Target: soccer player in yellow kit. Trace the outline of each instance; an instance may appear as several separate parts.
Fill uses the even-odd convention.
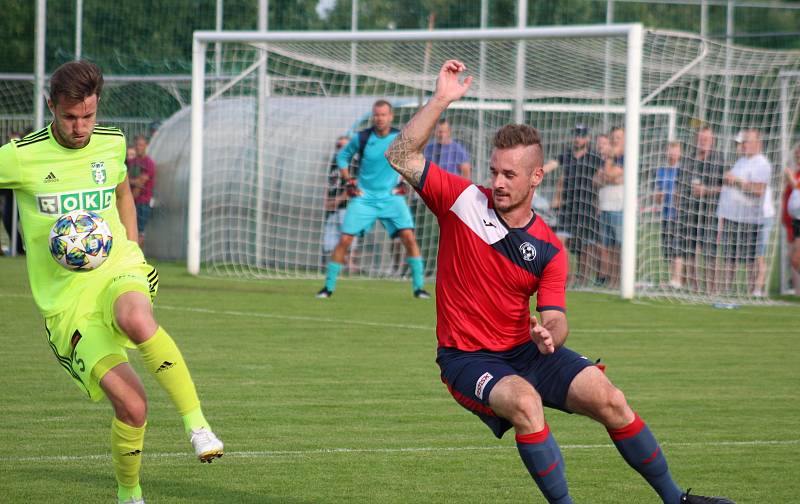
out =
[[[124,135],[116,128],[96,126],[96,113],[103,86],[102,70],[88,61],[73,61],[60,66],[51,77],[49,107],[54,116],[51,125],[0,147],[0,187],[13,188],[18,201],[27,259],[29,279],[36,304],[45,319],[48,342],[59,363],[80,389],[96,402],[106,396],[114,409],[112,424],[112,458],[118,484],[119,503],[144,503],[139,478],[146,420],[147,403],[144,388],[127,359],[126,348],[137,348],[148,370],[167,393],[182,417],[185,429],[199,459],[205,463],[223,455],[223,443],[214,435],[205,419],[188,368],[175,342],[153,317],[152,304],[159,283],[156,269],[147,264],[137,242],[136,214],[125,168],[126,145]],[[49,254],[49,230],[60,215],[76,209],[92,210],[108,222],[113,236],[113,244],[107,261],[93,271],[73,272],[61,267]]]

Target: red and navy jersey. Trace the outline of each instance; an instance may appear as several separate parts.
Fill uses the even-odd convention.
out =
[[[494,209],[490,189],[472,184],[467,180],[446,172],[427,160],[418,192],[431,211],[437,216],[440,228],[436,289],[437,315],[437,335],[439,347],[451,347],[466,351],[486,350],[505,351],[529,341],[530,299],[536,293],[538,311],[554,310],[565,311],[565,290],[568,266],[566,252],[552,230],[534,214],[532,220],[522,228],[509,228]]]

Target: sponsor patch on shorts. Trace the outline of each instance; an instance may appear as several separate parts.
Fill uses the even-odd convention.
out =
[[[483,399],[483,392],[486,385],[489,381],[493,379],[493,374],[492,376],[489,372],[485,372],[484,374],[480,376],[476,383],[475,394],[478,398]]]

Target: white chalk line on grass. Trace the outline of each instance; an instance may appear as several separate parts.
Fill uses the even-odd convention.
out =
[[[261,312],[229,310],[220,310],[208,308],[185,307],[157,304],[156,308],[161,310],[176,311],[235,317],[248,317],[281,320],[287,320],[342,325],[350,325],[396,329],[417,330],[431,332],[435,331],[435,327],[422,325],[375,322],[355,319],[338,319],[322,317],[291,315]],[[646,333],[673,333],[679,330],[682,334],[691,333],[699,333],[704,334],[709,333],[710,328],[689,328],[685,327],[661,328],[649,326],[630,326],[626,327],[589,329],[585,328],[570,328],[571,333],[609,334]],[[0,297],[31,298],[31,295],[0,293]],[[718,331],[730,331],[730,328],[719,328]]]
[[[369,448],[331,448],[299,450],[251,451],[236,451],[226,452],[226,456],[234,458],[276,458],[283,457],[292,458],[347,454],[396,454],[419,453],[456,452],[511,450],[516,447],[508,445],[497,445],[493,446],[431,447]],[[800,439],[785,440],[714,441],[698,442],[666,442],[661,444],[666,447],[737,447],[760,446],[777,446],[796,445],[800,444]],[[18,456],[0,456],[0,462],[48,462],[102,460],[110,458],[109,454],[92,454],[90,455],[66,455]],[[559,445],[562,450],[580,450],[611,449],[615,447],[610,443],[603,444],[571,444]],[[187,452],[160,452],[152,453],[146,452],[144,457],[157,459],[190,458],[191,454]]]
[[[435,327],[418,325],[374,322],[352,319],[345,320],[321,317],[303,316],[276,314],[261,312],[249,312],[229,310],[219,310],[204,308],[180,307],[158,304],[156,308],[175,311],[184,311],[217,315],[222,315],[240,317],[248,317],[312,322],[320,322],[328,324],[357,325],[403,329],[433,331]]]

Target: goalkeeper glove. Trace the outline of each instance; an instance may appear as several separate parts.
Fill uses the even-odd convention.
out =
[[[399,184],[392,189],[392,194],[395,195],[406,195],[408,192],[408,186],[404,182],[400,182]]]
[[[349,178],[346,183],[346,191],[349,197],[354,197],[359,196],[361,192],[359,190],[357,186],[357,178]]]

